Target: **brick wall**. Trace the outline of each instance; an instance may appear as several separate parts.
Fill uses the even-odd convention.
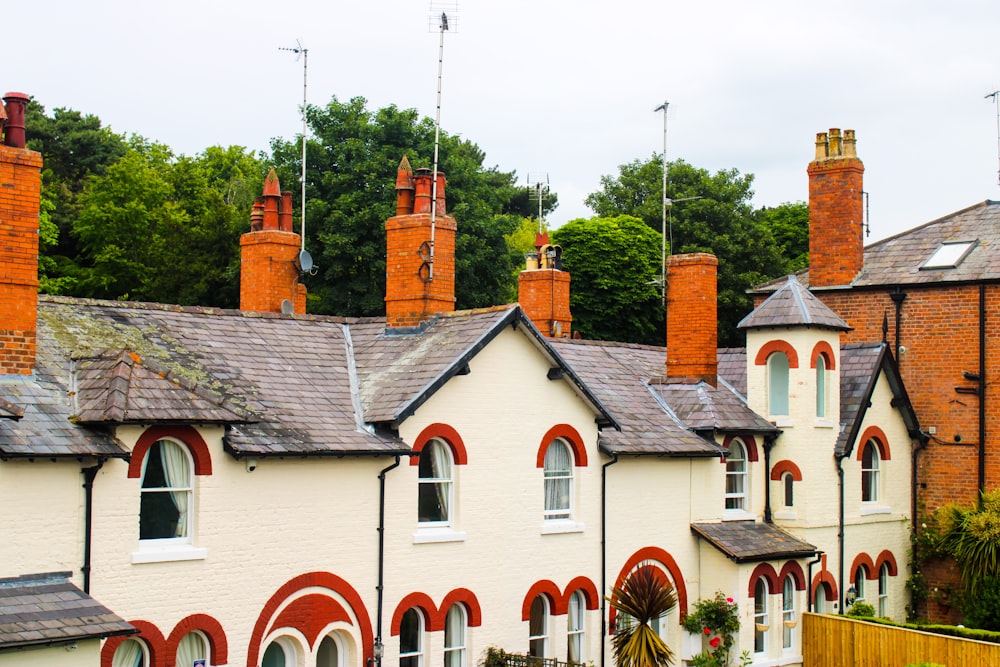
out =
[[[856,157],[854,132],[848,129],[841,138],[840,129],[831,129],[829,133],[818,133],[816,145],[816,159],[809,164],[810,284],[815,287],[849,284],[857,275],[863,266],[863,163]]]
[[[666,376],[673,381],[704,380],[715,386],[717,378],[717,257],[706,253],[685,254],[668,257],[667,274],[667,347]]]
[[[38,279],[37,274],[41,155],[28,149],[0,146],[0,374],[28,374],[33,370],[36,350],[36,316]]]
[[[518,277],[518,300],[526,315],[544,335],[552,337],[570,337],[572,319],[569,303],[571,276],[568,272],[552,269],[523,270]]]

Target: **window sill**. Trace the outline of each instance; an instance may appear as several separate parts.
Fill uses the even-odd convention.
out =
[[[878,505],[870,505],[862,504],[860,512],[862,516],[882,514],[889,514],[892,512],[892,508],[888,506]]]
[[[579,533],[584,531],[584,524],[576,522],[572,520],[564,519],[544,521],[540,530],[541,534],[552,534],[575,533]]]
[[[788,428],[794,426],[794,421],[791,417],[786,415],[780,416],[771,416],[770,419],[773,424],[777,427],[782,428]]]
[[[756,515],[745,510],[724,510],[722,518],[723,521],[731,521],[754,520],[756,519]]]
[[[797,512],[793,510],[787,510],[783,510],[775,511],[773,515],[775,519],[784,520],[797,520]]]
[[[151,545],[140,544],[139,549],[132,553],[132,564],[200,560],[207,559],[207,548],[197,548],[190,544]]]
[[[821,418],[817,418],[814,422],[814,427],[819,428],[824,428],[831,429],[836,426],[835,422],[827,419]]]
[[[449,527],[431,527],[427,528],[418,528],[417,532],[413,535],[413,544],[456,542],[464,542],[466,538],[466,533],[461,531],[457,531]]]

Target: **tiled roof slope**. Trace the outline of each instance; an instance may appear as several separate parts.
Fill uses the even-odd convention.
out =
[[[63,572],[0,579],[0,649],[7,649],[135,634],[136,629],[68,581],[69,572]]]
[[[779,430],[772,424],[748,408],[745,400],[732,389],[724,386],[715,387],[703,382],[692,384],[682,384],[678,383],[662,384],[654,382],[651,387],[660,394],[665,402],[688,428],[695,430],[703,430],[738,431],[760,433],[775,433]]]
[[[864,248],[864,263],[862,271],[850,286],[908,285],[934,283],[1000,280],[1000,201],[987,200],[891,237],[876,242]],[[958,266],[952,268],[924,269],[920,268],[944,242],[976,241],[975,246]],[[776,280],[754,287],[755,292],[770,292],[780,287],[781,281]],[[797,273],[800,282],[809,287],[808,269]]]
[[[850,330],[850,326],[833,311],[801,284],[794,275],[788,275],[783,284],[738,324],[738,328],[744,329],[797,326],[801,325],[845,331]]]
[[[718,375],[738,393],[745,398],[747,394],[747,365],[745,348],[719,348],[717,354],[718,365],[717,369]]]
[[[700,522],[690,524],[693,532],[706,540],[734,562],[752,562],[784,558],[798,558],[809,557],[816,553],[816,547],[796,537],[772,524],[758,523],[752,520],[744,521]]]

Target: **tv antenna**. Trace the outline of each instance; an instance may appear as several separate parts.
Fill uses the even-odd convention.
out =
[[[544,203],[550,200],[551,191],[549,177],[548,173],[529,172],[527,178],[528,186],[529,201],[537,201],[538,211],[538,233],[544,233]]]
[[[436,217],[438,181],[441,100],[443,65],[444,39],[445,32],[453,29],[457,32],[458,20],[458,13],[457,1],[449,2],[436,2],[432,0],[430,6],[430,25],[432,30],[436,22],[439,35],[438,68],[433,164],[432,173],[431,226],[428,265],[428,282],[433,281],[434,275],[434,264]]]
[[[305,248],[306,232],[306,152],[307,130],[307,77],[308,49],[304,47],[299,39],[296,39],[296,47],[279,47],[279,50],[292,52],[296,54],[296,63],[301,57],[303,62],[303,92],[302,115],[303,126],[302,133],[301,206],[301,250],[299,256],[300,271],[309,272],[313,269],[313,260]]]
[[[984,96],[987,99],[992,99],[997,109],[997,120],[998,164],[998,184],[1000,184],[1000,90],[996,90]]]

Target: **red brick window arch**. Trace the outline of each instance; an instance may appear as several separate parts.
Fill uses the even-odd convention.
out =
[[[768,414],[776,416],[789,416],[789,407],[790,369],[798,367],[798,358],[795,350],[788,342],[781,340],[774,340],[763,345],[756,355],[755,365],[766,365],[768,396]]]

